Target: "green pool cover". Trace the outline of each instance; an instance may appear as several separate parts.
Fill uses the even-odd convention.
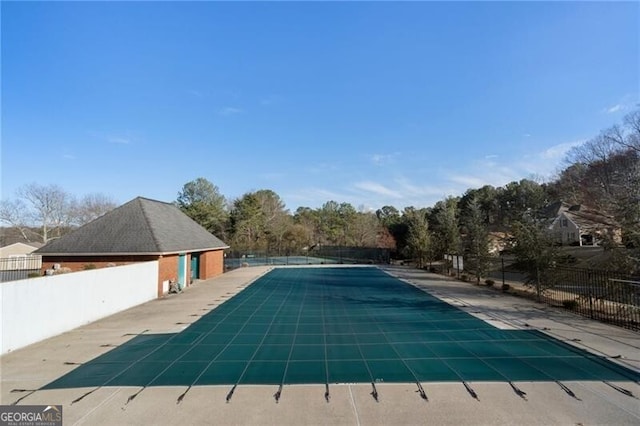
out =
[[[276,268],[178,334],[143,334],[79,367],[45,386],[44,389],[102,386],[168,386],[262,384],[303,384],[480,381],[545,381],[574,380],[639,381],[640,374],[561,342],[535,330],[500,330],[376,268],[355,267],[351,268]]]

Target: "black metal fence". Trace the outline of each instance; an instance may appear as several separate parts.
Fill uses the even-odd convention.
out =
[[[483,276],[483,282],[489,279],[499,285],[504,284],[508,286],[520,288],[519,294],[525,295],[552,306],[562,307],[590,318],[635,330],[640,330],[640,277],[614,271],[579,268],[567,266],[556,266],[533,274],[520,267],[512,258],[492,258],[485,262],[485,272]],[[477,261],[465,259],[465,272],[470,280],[474,280]]]
[[[25,279],[34,276],[39,276],[42,263],[42,259],[41,256],[33,255],[13,256],[6,258],[0,258],[0,282],[5,282]]]
[[[585,316],[605,322],[640,331],[640,277],[635,277],[612,271],[592,270],[557,266],[547,271],[545,282],[541,283],[540,299],[550,305],[563,307]]]

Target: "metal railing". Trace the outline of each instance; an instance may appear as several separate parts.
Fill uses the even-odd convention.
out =
[[[555,267],[547,271],[547,277],[546,282],[542,283],[541,301],[554,306],[560,306],[590,318],[636,330],[640,330],[640,277],[635,277],[612,271],[595,270],[565,267]]]
[[[5,282],[19,280],[28,278],[32,276],[39,276],[42,263],[42,257],[38,255],[17,255],[6,258],[0,258],[0,282]]]
[[[493,258],[488,263],[487,272],[483,275],[497,283],[515,285],[521,289],[518,294],[530,297],[551,306],[561,307],[587,317],[634,330],[640,330],[640,277],[614,271],[579,268],[567,266],[557,266],[539,272],[539,283],[510,259]],[[473,275],[472,260],[464,265],[469,267],[468,274]]]

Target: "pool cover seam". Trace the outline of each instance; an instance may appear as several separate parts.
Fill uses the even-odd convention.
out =
[[[299,320],[303,310],[304,304],[305,299],[308,292],[308,285],[305,285],[305,292],[302,298],[299,309],[298,314],[298,321],[296,322],[296,326],[292,340],[286,364],[284,370],[281,382],[280,384],[283,384],[285,382],[289,366],[295,345],[295,342],[297,337],[297,333],[299,326]]]

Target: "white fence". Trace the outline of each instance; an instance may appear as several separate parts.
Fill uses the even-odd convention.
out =
[[[39,275],[42,264],[42,259],[41,255],[23,254],[17,255],[9,255],[9,257],[4,258],[0,258],[0,282],[5,282],[28,278],[29,274],[32,273]]]
[[[154,261],[129,265],[6,282],[0,284],[0,305],[2,309],[0,317],[0,330],[1,354],[6,353],[75,328],[153,299],[157,297],[158,269],[158,261]]]

